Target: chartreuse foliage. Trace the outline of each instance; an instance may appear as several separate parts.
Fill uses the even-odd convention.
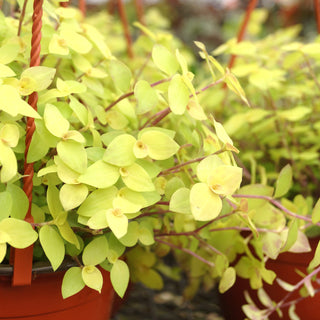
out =
[[[49,260],[54,270],[58,269],[66,258],[71,257],[77,263],[65,273],[62,288],[63,298],[74,295],[86,286],[100,292],[103,286],[102,268],[110,271],[111,281],[117,293],[123,297],[130,279],[140,281],[154,289],[161,289],[163,282],[160,273],[179,278],[179,270],[187,270],[190,282],[184,294],[190,298],[202,281],[208,289],[220,278],[220,292],[228,290],[234,283],[237,275],[248,277],[253,288],[260,288],[264,282],[272,283],[276,275],[266,267],[266,258],[275,259],[283,251],[307,251],[308,245],[301,221],[318,223],[319,219],[319,205],[314,206],[309,199],[298,194],[292,201],[283,197],[290,194],[292,181],[296,182],[297,156],[313,163],[317,147],[310,146],[309,151],[292,154],[292,165],[282,166],[281,153],[269,172],[256,163],[263,156],[256,150],[245,149],[256,140],[247,136],[249,126],[254,125],[254,135],[265,143],[270,151],[281,139],[277,126],[289,128],[309,145],[313,141],[310,134],[306,135],[305,125],[295,126],[297,122],[310,115],[305,102],[297,105],[293,117],[287,110],[259,109],[255,107],[257,98],[251,98],[253,90],[274,90],[280,88],[281,92],[271,91],[274,99],[287,91],[295,91],[295,83],[283,88],[283,80],[292,61],[288,57],[285,70],[249,65],[240,72],[240,78],[255,72],[248,81],[248,98],[236,77],[240,68],[231,71],[223,67],[206,49],[203,43],[196,42],[205,66],[198,65],[178,40],[166,32],[136,25],[144,31],[133,46],[137,56],[131,60],[126,57],[122,34],[118,34],[118,21],[104,27],[109,18],[105,13],[84,20],[75,8],[63,8],[48,2],[43,21],[42,66],[28,69],[30,18],[23,23],[20,37],[15,36],[18,23],[14,18],[0,16],[0,77],[0,184],[0,218],[1,258],[5,257],[7,244],[19,248],[35,243],[35,258]],[[28,209],[28,200],[22,189],[24,141],[26,132],[25,115],[35,119],[35,130],[26,160],[34,163],[35,173],[32,212],[35,221],[32,226],[23,220]],[[233,101],[223,111],[233,114],[225,126],[210,108],[223,96]],[[244,163],[251,162],[251,182],[241,186],[243,173],[250,175],[249,171],[238,166],[234,158],[238,145],[244,149]],[[175,254],[180,269],[176,270],[165,265],[162,258],[171,251]],[[32,92],[38,92],[38,112],[34,111],[24,98]],[[311,94],[312,84],[302,77],[305,84],[303,96]],[[229,42],[217,51],[235,50],[235,42]],[[314,49],[301,44],[298,49],[306,56]],[[252,45],[244,44],[239,52],[256,52]],[[294,48],[287,45],[283,50],[289,54]],[[289,150],[282,141],[280,152]],[[191,72],[199,67],[200,78]],[[26,17],[30,16],[32,8],[27,6]],[[249,236],[242,234],[243,229],[250,232]],[[276,61],[260,60],[266,64]],[[318,264],[316,257],[311,267]],[[315,119],[314,130],[319,128]],[[243,255],[236,261],[237,254]]]

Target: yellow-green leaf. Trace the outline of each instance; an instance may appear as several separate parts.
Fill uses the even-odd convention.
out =
[[[0,175],[0,180],[3,184],[11,180],[17,173],[17,161],[14,153],[10,147],[6,145],[2,142],[2,139],[0,139],[0,164],[1,168]]]
[[[82,184],[74,185],[64,184],[61,188],[59,193],[59,197],[64,210],[68,211],[77,207],[82,204],[82,203],[86,198],[88,194],[88,187]]]
[[[92,192],[82,204],[78,210],[78,214],[86,217],[90,217],[97,213],[97,212],[109,209],[113,207],[112,203],[114,198],[116,197],[118,191],[116,187],[109,187],[111,188],[103,189],[99,189]]]
[[[171,75],[175,74],[178,69],[179,65],[177,60],[175,56],[165,47],[163,45],[157,44],[153,47],[152,53],[152,57],[153,61],[158,68],[162,71],[169,75]]]
[[[157,105],[158,101],[158,97],[156,91],[150,85],[147,81],[143,80],[139,80],[136,84],[134,88],[134,94],[138,104],[137,107],[137,114],[143,114],[151,110]]]
[[[66,140],[64,141],[60,141],[57,145],[57,152],[62,161],[69,167],[73,170],[79,173],[83,173],[86,171],[87,167],[87,154],[82,144],[72,140]]]
[[[120,167],[125,166],[130,166],[135,162],[136,158],[133,152],[133,150],[136,140],[132,135],[127,134],[123,134],[114,138],[107,148],[103,157],[103,160],[109,163]]]
[[[85,54],[89,52],[92,48],[92,44],[83,36],[68,27],[66,27],[61,30],[60,34],[61,36],[65,41],[68,47],[77,52],[81,54]]]
[[[45,253],[51,264],[54,271],[60,266],[64,258],[65,254],[65,249],[64,242],[60,235],[59,234],[52,226],[46,225],[42,227],[41,228],[39,234],[39,239],[42,247]]]
[[[97,265],[101,263],[107,258],[108,248],[108,242],[105,236],[101,236],[95,238],[89,242],[86,246],[83,251],[82,258],[84,265]]]
[[[167,159],[176,154],[180,147],[173,139],[164,133],[154,130],[148,130],[141,135],[140,140],[146,145],[148,150],[148,154],[152,159],[159,160],[163,160]]]
[[[9,237],[8,242],[11,246],[22,249],[27,247],[34,243],[37,240],[38,236],[37,232],[35,232],[30,224],[24,221],[13,218],[4,218],[0,223],[0,231],[6,233]]]
[[[103,284],[103,278],[101,273],[97,267],[90,265],[90,266],[86,266],[82,268],[82,278],[86,286],[99,292],[100,294]]]
[[[210,189],[215,193],[221,195],[232,195],[240,186],[242,179],[242,169],[238,167],[231,166],[225,165],[221,165],[221,166],[214,168],[208,178],[207,182]]]
[[[99,188],[107,188],[115,184],[120,176],[119,170],[120,169],[116,167],[107,163],[102,160],[98,160],[90,166],[87,169],[83,174],[78,177],[78,181],[85,184]]]
[[[129,282],[129,269],[127,265],[124,261],[120,260],[117,260],[113,265],[110,272],[110,277],[112,285],[118,295],[122,298],[124,295],[128,286]]]
[[[181,76],[182,75],[176,74],[172,79],[170,82],[168,89],[168,98],[169,106],[171,110],[174,114],[180,115],[184,113],[188,104],[190,95],[188,87],[185,84]]]
[[[71,267],[71,268],[67,270],[63,278],[61,291],[62,289],[62,295],[64,299],[65,299],[73,295],[74,295],[80,291],[85,287],[85,284],[82,278],[82,269],[79,267]]]
[[[126,186],[131,189],[135,191],[141,192],[145,192],[154,191],[155,187],[150,177],[143,167],[135,163],[133,165],[126,167],[120,168],[120,173],[123,181]]]
[[[57,107],[51,104],[47,104],[45,108],[44,115],[44,120],[46,128],[48,129],[50,133],[57,137],[61,138],[68,132],[70,124],[69,123],[67,119],[65,119]]]
[[[190,190],[187,188],[183,187],[175,191],[171,197],[169,207],[170,211],[181,213],[189,214],[191,213],[190,200]]]
[[[132,77],[132,74],[130,70],[125,64],[118,60],[111,60],[109,69],[110,75],[114,82],[115,87],[122,91],[123,92],[125,92],[129,90]]]
[[[274,197],[277,198],[284,196],[289,190],[291,188],[292,182],[292,169],[290,165],[288,163],[280,172],[276,182],[275,192]]]
[[[234,268],[232,267],[228,267],[224,272],[219,282],[219,292],[222,293],[226,292],[228,290],[232,287],[235,282],[236,278],[236,272]]]
[[[113,209],[108,209],[106,213],[106,218],[109,226],[112,231],[117,238],[120,238],[124,236],[127,232],[128,228],[128,219],[123,213],[121,209],[117,208]]]
[[[29,95],[36,90],[38,92],[48,88],[52,82],[56,72],[56,69],[43,66],[36,66],[25,69],[22,73],[20,78],[19,85],[20,94],[25,95]]]
[[[203,183],[198,183],[193,185],[190,192],[190,199],[191,211],[193,216],[195,220],[200,221],[206,221],[211,220],[215,218],[220,214],[222,207],[222,201],[218,195],[212,192],[209,188],[207,184]]]

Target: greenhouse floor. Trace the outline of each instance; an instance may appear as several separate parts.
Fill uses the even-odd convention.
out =
[[[170,281],[166,281],[165,288],[160,291],[153,291],[144,287],[143,285],[135,284],[131,290],[126,300],[116,314],[111,320],[224,320],[220,310],[218,293],[214,290],[207,292],[199,292],[192,301],[188,302],[183,301],[181,284]]]

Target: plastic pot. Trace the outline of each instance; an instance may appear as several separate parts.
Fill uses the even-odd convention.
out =
[[[301,280],[301,276],[297,274],[296,270],[300,270],[305,274],[307,274],[307,266],[312,259],[319,240],[318,238],[316,239],[309,239],[312,251],[305,253],[283,253],[275,260],[269,259],[266,266],[269,269],[275,271],[279,278],[291,284],[295,284]],[[249,281],[245,279],[238,278],[234,286],[224,294],[220,296],[222,308],[226,320],[242,320],[246,318],[242,311],[241,306],[246,303],[244,296],[244,290],[248,291],[251,297],[260,308],[263,309],[263,307],[259,302],[255,291],[250,288]],[[314,298],[309,297],[302,300],[296,304],[295,312],[301,319],[314,320],[319,320],[320,292],[313,297]],[[273,301],[277,302],[281,300],[288,292],[284,290],[274,281],[273,285],[268,285],[264,282],[264,288]],[[269,318],[269,320],[290,320],[288,313],[288,308],[283,308],[283,316],[281,319],[275,311]],[[289,301],[297,299],[301,296],[296,292],[290,297]],[[313,285],[315,289],[320,287],[320,286]]]
[[[1,303],[0,314],[0,320],[20,319],[37,320],[89,320],[108,320],[110,317],[114,296],[114,291],[110,281],[109,272],[101,269],[104,279],[104,283],[101,294],[87,287],[75,295],[63,300],[61,293],[61,287],[64,271],[49,272],[51,267],[37,267],[33,268],[33,277],[32,284],[28,286],[19,286],[13,287],[11,284],[11,276],[12,268],[8,266],[0,268],[0,299]]]

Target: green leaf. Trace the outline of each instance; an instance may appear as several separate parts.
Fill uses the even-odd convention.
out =
[[[1,63],[0,64],[0,78],[14,77],[16,75],[14,71],[9,67]]]
[[[118,191],[118,193],[115,199],[113,200],[113,204],[114,208],[119,208],[125,213],[135,213],[139,211],[146,205],[146,201],[142,195],[138,192],[133,191],[128,188],[124,187]]]
[[[0,223],[0,231],[5,233],[9,236],[8,243],[12,246],[20,249],[25,248],[31,245],[37,240],[38,236],[37,232],[34,231],[31,225],[27,222],[13,218],[4,218]]]
[[[71,267],[71,268],[67,270],[63,278],[61,291],[62,289],[62,295],[64,299],[65,299],[81,291],[85,286],[85,284],[82,278],[82,271],[80,267]]]
[[[32,137],[31,144],[30,144],[27,156],[27,161],[30,163],[43,159],[48,152],[49,150],[49,145],[47,144],[47,140],[41,135],[36,131],[35,131]]]
[[[110,228],[114,234],[118,239],[122,237],[127,233],[128,227],[128,219],[123,213],[121,209],[117,208],[113,209],[108,209],[106,213],[106,217],[108,224]]]
[[[88,194],[88,190],[87,186],[83,185],[84,184],[72,185],[64,184],[61,188],[60,190],[59,197],[62,205],[65,211],[68,211],[77,207],[85,200]]]
[[[227,68],[227,72],[225,75],[225,81],[229,89],[231,90],[237,95],[249,106],[250,106],[245,94],[245,93],[238,80]]]
[[[3,143],[1,139],[0,140],[0,166],[1,164],[0,181],[3,183],[9,182],[17,173],[17,161],[14,153],[10,147]]]
[[[289,121],[294,122],[301,120],[307,115],[311,113],[312,111],[312,109],[308,107],[304,106],[298,106],[296,107],[289,109],[291,110],[278,111],[277,114],[279,117]]]
[[[105,58],[107,59],[111,59],[112,55],[109,48],[105,42],[104,37],[95,27],[89,24],[82,23],[82,27],[85,31],[85,33],[88,37],[94,44]]]
[[[190,190],[187,188],[183,187],[175,191],[172,196],[170,200],[169,210],[175,212],[189,214],[191,213],[190,200]]]
[[[69,106],[71,108],[83,125],[87,125],[88,123],[88,111],[82,103],[81,103],[71,95],[69,97],[70,101]]]
[[[315,251],[313,259],[311,261],[308,266],[308,270],[312,270],[319,266],[320,264],[320,240],[317,245],[317,247]]]
[[[220,166],[225,165],[224,163],[219,156],[215,155],[211,155],[201,160],[197,167],[197,176],[200,181],[206,183],[213,170]]]
[[[133,165],[132,164],[135,162],[136,158],[133,152],[133,149],[136,142],[136,139],[132,136],[128,134],[123,134],[114,138],[107,148],[103,157],[104,161],[109,163],[120,167]]]
[[[3,191],[5,192],[0,192],[0,209],[1,207],[0,214],[0,221],[4,219],[4,218],[8,218],[11,213],[12,208],[13,204],[13,200],[11,194],[7,191]]]
[[[281,251],[284,252],[288,251],[296,242],[298,238],[299,225],[299,221],[297,219],[293,219],[289,224],[287,236],[286,241]]]
[[[61,235],[63,238],[64,239],[74,245],[75,245],[79,250],[80,246],[78,239],[76,235],[67,221],[64,222],[66,223],[60,224],[56,223],[57,226]]]
[[[0,87],[0,95],[2,98],[0,102],[0,109],[9,114],[12,116],[16,116],[19,114],[30,117],[37,118],[35,119],[41,118],[39,114],[26,102],[22,100],[17,90],[17,89],[10,85],[2,84]]]
[[[86,224],[92,229],[96,230],[103,229],[107,228],[109,225],[107,221],[106,210],[96,212],[92,217],[90,217]]]
[[[163,287],[163,281],[159,273],[152,269],[145,269],[144,271],[139,278],[140,281],[149,288],[152,289],[157,290],[161,290]]]
[[[144,245],[149,246],[155,243],[153,229],[153,225],[147,221],[145,220],[141,222],[139,226],[139,241]]]
[[[53,168],[54,171],[55,169],[60,180],[67,184],[77,184],[79,183],[78,178],[80,175],[79,173],[73,170],[67,165],[63,162],[59,156],[55,156],[54,158],[55,166],[56,164],[56,169]]]
[[[159,160],[164,160],[169,158],[178,152],[180,146],[170,137],[164,133],[154,130],[148,130],[141,134],[140,140],[146,145],[148,150],[148,154],[152,159]]]
[[[292,185],[292,169],[290,165],[288,163],[280,172],[278,178],[276,182],[275,192],[274,197],[277,198],[284,196],[290,189]]]
[[[0,130],[0,140],[7,146],[12,148],[16,147],[19,141],[19,139],[20,135],[18,126],[14,124],[7,123],[3,125]]]
[[[221,166],[214,168],[208,178],[207,182],[210,189],[215,193],[221,195],[232,195],[240,186],[242,179],[242,168],[231,166],[225,165],[221,165]]]
[[[56,84],[58,91],[58,96],[61,97],[59,96],[65,97],[63,96],[68,96],[73,93],[82,93],[86,92],[87,88],[83,83],[73,80],[69,80],[63,81],[62,79],[58,78]]]
[[[48,49],[49,49],[49,53],[60,55],[68,55],[69,53],[69,49],[65,40],[60,36],[54,33],[50,41]]]
[[[236,278],[236,272],[234,268],[232,267],[228,267],[224,272],[220,280],[219,285],[219,292],[222,293],[226,292],[228,290],[232,287],[235,282]]]
[[[87,154],[82,144],[75,141],[69,140],[65,140],[67,141],[60,141],[57,145],[57,152],[62,161],[69,167],[73,170],[79,173],[84,173],[87,169]]]
[[[120,168],[120,173],[123,181],[126,186],[134,191],[141,192],[147,192],[154,191],[155,187],[150,177],[143,167],[139,166],[138,164],[134,163],[133,165],[126,167]]]
[[[31,67],[24,70],[21,75],[19,85],[20,95],[29,95],[36,90],[38,92],[48,88],[52,82],[56,72],[56,69],[43,66],[34,66],[36,67]]]
[[[134,94],[138,104],[137,107],[137,114],[143,114],[150,111],[151,110],[157,105],[158,101],[158,97],[156,92],[150,85],[147,81],[143,80],[139,80],[136,84],[134,88]]]
[[[139,235],[139,224],[137,221],[133,221],[129,223],[127,232],[123,237],[119,238],[119,241],[124,245],[127,247],[132,247],[136,245],[138,241]]]
[[[162,71],[169,75],[171,75],[175,74],[179,67],[178,61],[177,60],[175,56],[165,47],[159,44],[155,44],[153,48],[152,53],[152,57],[153,61],[158,68]]]
[[[204,183],[197,183],[191,187],[190,196],[191,211],[193,216],[195,220],[200,221],[207,221],[211,220],[215,218],[219,215],[222,208],[222,201],[219,196],[211,191],[208,186]]]
[[[58,217],[60,213],[64,211],[59,198],[59,191],[55,186],[51,185],[49,185],[47,191],[47,205],[48,203],[49,210],[53,218],[57,218]]]
[[[188,104],[187,109],[188,112],[194,119],[202,121],[207,119],[207,117],[205,113],[203,108],[202,108],[198,102],[193,99],[190,99]]]
[[[29,207],[29,201],[24,191],[19,187],[13,184],[8,184],[7,187],[7,192],[9,192],[11,196],[11,199],[15,199],[12,202],[11,217],[19,219],[24,219]]]
[[[132,74],[130,70],[125,64],[118,60],[112,60],[110,63],[109,69],[110,75],[112,79],[114,82],[115,87],[119,89],[120,91],[125,92],[129,90],[132,77]]]
[[[113,207],[112,203],[117,194],[118,191],[116,187],[109,187],[111,188],[103,189],[99,189],[92,192],[82,204],[78,210],[78,214],[87,217],[91,217],[97,212],[109,209]]]
[[[42,227],[41,228],[39,232],[39,239],[42,247],[45,253],[51,264],[54,271],[60,266],[64,258],[65,254],[65,249],[64,242],[60,235],[59,234],[52,226],[46,225]]]
[[[87,169],[78,179],[79,182],[99,188],[106,188],[110,187],[116,183],[120,175],[118,168],[105,162],[101,160],[97,161],[87,168]]]
[[[314,207],[312,211],[312,215],[311,213],[312,219],[312,223],[315,224],[319,222],[320,220],[320,198],[319,198]]]
[[[181,115],[184,113],[188,104],[190,95],[188,87],[185,84],[181,75],[177,74],[171,79],[168,89],[168,98],[169,106],[171,110],[174,114]]]
[[[45,125],[49,132],[55,136],[61,138],[68,132],[70,124],[69,124],[68,120],[65,119],[57,107],[51,104],[47,104],[45,107],[44,114],[44,119]]]
[[[83,36],[68,27],[64,27],[60,32],[61,37],[65,40],[69,48],[81,54],[85,54],[89,52],[92,48],[92,44]]]
[[[0,262],[1,264],[4,259],[6,255],[7,251],[7,244],[5,243],[0,243]]]
[[[117,260],[113,265],[110,272],[110,277],[112,285],[118,295],[122,298],[123,298],[129,283],[129,279],[130,275],[129,273],[129,269],[127,265],[124,261],[120,260]]]
[[[98,268],[97,268],[94,266],[86,266],[82,268],[82,278],[86,286],[99,292],[100,294],[103,284],[103,278],[101,273]]]
[[[82,258],[84,265],[97,265],[101,263],[107,258],[108,248],[108,242],[105,236],[101,236],[95,238],[89,242],[86,246],[83,251]]]

